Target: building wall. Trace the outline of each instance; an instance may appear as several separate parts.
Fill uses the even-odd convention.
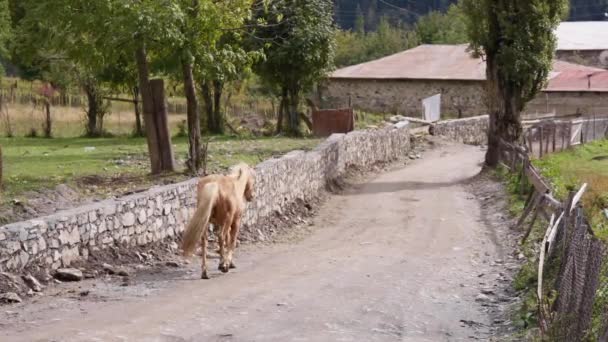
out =
[[[565,50],[567,51],[561,50],[556,52],[556,57],[561,60],[573,63],[578,64],[601,68],[606,68],[606,66],[601,64],[599,57],[604,50],[583,50],[579,51]]]
[[[463,117],[468,117],[487,114],[485,102],[485,90],[482,82],[409,80],[382,81],[370,80],[330,80],[321,90],[322,106],[326,108],[343,108],[348,106],[350,101],[355,109],[379,113],[392,113],[415,117],[421,117],[423,113],[422,99],[438,93],[442,93],[442,118],[456,118],[460,110]],[[523,114],[530,118],[555,112],[559,116],[563,116],[576,114],[593,115],[608,115],[608,92],[542,92],[532,101],[528,105]]]
[[[472,116],[485,114],[484,93],[484,81],[396,80],[351,80],[331,79],[320,89],[322,106],[326,108],[338,108],[347,107],[350,102],[355,109],[372,112],[385,113],[392,113],[416,117],[421,117],[423,113],[422,99],[438,94],[442,94],[442,117],[458,117],[459,111],[464,116]]]
[[[555,112],[557,116],[562,116],[578,114],[589,115],[608,115],[608,93],[596,92],[543,92],[528,104],[525,110],[526,115],[532,118],[536,116]]]

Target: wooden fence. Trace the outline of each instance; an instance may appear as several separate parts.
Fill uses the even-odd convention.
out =
[[[557,199],[550,184],[532,164],[530,160],[533,147],[540,156],[573,146],[572,136],[577,123],[559,122],[534,123],[525,133],[525,145],[518,145],[501,141],[501,152],[500,159],[503,167],[518,176],[521,196],[528,194],[522,215],[517,223],[517,228],[526,227],[522,242],[527,240],[539,216],[545,219],[548,225],[538,251],[538,276],[537,288],[539,325],[543,335],[553,341],[581,341],[588,335],[597,290],[600,285],[600,275],[606,249],[604,244],[596,237],[584,215],[584,211],[580,202],[587,187],[585,183],[579,191],[571,193],[564,202]],[[555,284],[545,284],[543,277],[547,263],[556,264],[559,270]],[[545,287],[557,291],[558,297],[554,302],[546,294]],[[603,329],[602,335],[608,333],[608,323]],[[608,322],[608,312],[604,320]]]
[[[573,146],[601,139],[608,137],[608,116],[591,116],[569,120],[538,120],[525,122],[529,126],[524,135],[524,144],[531,155],[538,157],[542,157],[547,154],[563,150]]]

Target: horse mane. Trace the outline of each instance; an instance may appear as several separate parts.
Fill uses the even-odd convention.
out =
[[[248,164],[242,162],[236,165],[231,168],[230,175],[235,177],[235,178],[240,180],[241,178],[245,173],[245,171],[249,169],[249,168]]]

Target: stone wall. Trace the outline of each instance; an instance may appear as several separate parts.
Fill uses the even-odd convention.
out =
[[[485,115],[474,117],[461,119],[441,121],[435,124],[431,127],[431,134],[437,136],[441,136],[453,141],[474,145],[483,145],[487,144],[487,135],[489,124],[489,117]]]
[[[17,271],[34,263],[56,268],[69,265],[75,260],[86,259],[91,251],[115,245],[143,245],[180,234],[192,213],[196,202],[196,179],[177,184],[153,188],[145,192],[118,199],[114,199],[62,212],[43,218],[8,225],[0,227],[0,271]],[[243,221],[243,234],[250,233],[258,229],[265,230],[264,224],[272,215],[300,201],[308,201],[320,195],[328,183],[344,174],[350,166],[363,167],[380,162],[388,162],[408,153],[410,148],[409,127],[405,122],[385,129],[361,131],[344,134],[333,135],[311,152],[294,151],[281,158],[268,160],[256,166],[256,198],[249,205]]]
[[[590,66],[600,68],[606,68],[606,66],[601,64],[600,55],[606,50],[558,50],[556,53],[556,58],[560,60],[566,61],[572,63]]]
[[[468,117],[486,114],[484,82],[411,80],[365,80],[333,79],[320,89],[321,105],[325,108],[347,108],[351,103],[353,108],[375,113],[391,113],[414,117],[423,117],[422,99],[440,93],[442,94],[442,118]],[[544,91],[528,104],[522,114],[528,118],[534,118],[539,115],[555,112],[557,116],[571,115],[579,113],[589,115],[608,115],[608,97],[606,93],[586,91]]]
[[[485,96],[484,87],[484,81],[416,80],[368,80],[346,79],[331,79],[320,89],[322,106],[326,108],[345,108],[351,104],[356,109],[378,113],[392,113],[415,117],[421,117],[423,113],[422,100],[433,95],[442,94],[442,117],[458,117],[459,113],[465,116],[471,116],[485,114],[484,100]]]
[[[566,116],[575,114],[592,115],[608,115],[608,97],[606,93],[587,91],[573,91],[551,92],[546,91],[541,93],[533,100],[527,104],[524,113],[526,117],[531,119],[543,114],[554,113],[558,116]]]

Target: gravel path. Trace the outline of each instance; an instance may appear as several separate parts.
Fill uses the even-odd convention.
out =
[[[486,340],[495,332],[496,317],[491,308],[496,306],[499,284],[509,282],[500,271],[500,265],[512,252],[500,244],[505,228],[495,226],[482,211],[483,201],[475,196],[470,184],[477,182],[484,151],[479,148],[454,144],[440,146],[406,167],[387,172],[340,195],[332,196],[322,209],[305,237],[271,245],[245,246],[237,252],[237,269],[225,276],[213,271],[210,281],[199,281],[198,261],[176,269],[134,276],[130,286],[123,286],[118,282],[99,279],[74,285],[68,293],[44,296],[26,305],[2,308],[0,315],[1,340],[12,341],[325,341],[441,341]]]

